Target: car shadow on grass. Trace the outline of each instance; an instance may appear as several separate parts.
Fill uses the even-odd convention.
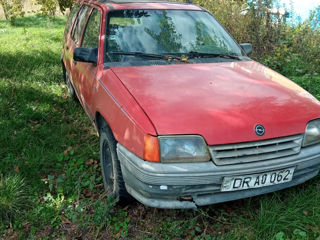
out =
[[[6,174],[15,171],[19,168],[19,173],[23,174],[26,178],[28,182],[34,182],[34,185],[38,185],[42,177],[52,173],[62,171],[61,167],[57,163],[58,156],[71,146],[79,146],[75,155],[94,159],[95,155],[93,149],[98,146],[96,136],[88,119],[79,104],[73,102],[67,94],[66,86],[64,85],[61,67],[59,60],[59,55],[51,51],[32,51],[27,53],[19,52],[16,54],[8,54],[0,56],[0,133],[0,173]]]
[[[62,81],[60,54],[50,49],[46,50],[47,51],[35,49],[27,53],[24,51],[17,51],[13,54],[0,52],[0,80],[5,80],[3,79],[19,81],[20,82],[28,80],[31,82],[37,81],[41,81],[49,83]]]

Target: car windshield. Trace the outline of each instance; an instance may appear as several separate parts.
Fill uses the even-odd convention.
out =
[[[171,10],[123,10],[110,12],[108,20],[107,53],[110,61],[121,61],[130,54],[137,57],[144,56],[140,53],[163,55],[177,55],[194,56],[199,53],[222,54],[236,56],[242,56],[242,51],[236,43],[217,21],[207,12],[203,11]]]

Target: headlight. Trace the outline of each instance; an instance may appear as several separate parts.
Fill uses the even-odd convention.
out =
[[[303,147],[311,145],[318,143],[320,143],[320,119],[319,119],[312,121],[308,123],[305,134],[304,138]]]
[[[208,152],[207,146],[203,138],[199,136],[159,136],[160,150],[160,154],[161,162],[179,163],[182,162],[205,162],[210,160],[210,156]]]

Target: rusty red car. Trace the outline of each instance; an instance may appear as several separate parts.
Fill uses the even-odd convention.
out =
[[[285,77],[248,57],[252,51],[252,44],[238,44],[208,11],[188,1],[184,3],[155,0],[113,0],[97,1],[81,0],[74,5],[67,22],[61,60],[64,76],[70,95],[81,104],[100,136],[100,153],[102,173],[107,196],[121,200],[133,197],[145,205],[160,208],[190,208],[250,197],[283,189],[303,183],[317,175],[320,167],[320,102],[306,91]]]

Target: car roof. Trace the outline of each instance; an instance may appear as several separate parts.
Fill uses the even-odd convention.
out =
[[[87,2],[99,5],[105,9],[106,5],[109,10],[114,10],[135,9],[157,9],[162,10],[166,9],[179,10],[202,10],[202,8],[191,3],[190,4],[188,0],[186,0],[185,4],[184,2],[173,1],[167,0],[98,0],[94,1],[90,0],[87,0],[82,2]]]

